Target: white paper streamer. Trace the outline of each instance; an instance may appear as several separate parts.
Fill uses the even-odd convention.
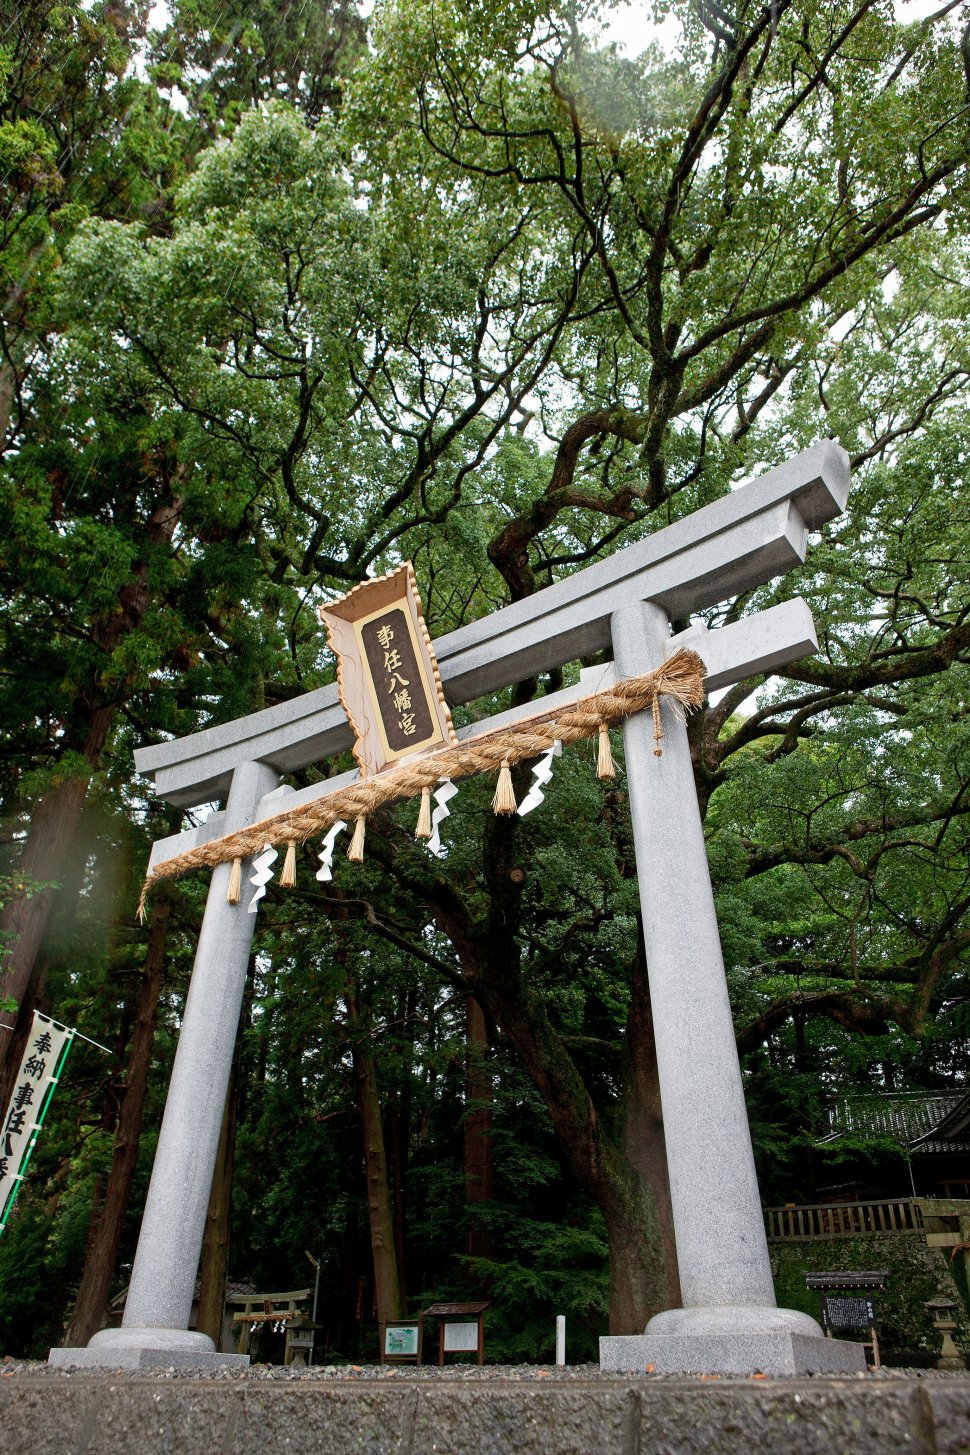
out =
[[[347,828],[346,822],[338,819],[328,831],[324,838],[322,852],[318,855],[321,866],[315,877],[319,882],[329,882],[332,878],[332,869],[335,841],[338,834]]]
[[[440,779],[440,785],[434,792],[432,796],[436,805],[431,814],[431,820],[432,832],[427,841],[427,847],[429,851],[439,858],[445,856],[446,850],[441,842],[439,829],[441,822],[451,814],[446,804],[459,792],[457,786],[448,778]]]
[[[267,885],[273,877],[272,865],[278,856],[278,850],[268,845],[264,851],[253,859],[253,867],[254,871],[249,882],[256,887],[248,907],[248,913],[257,913],[258,902],[265,894]]]
[[[561,754],[561,743],[557,739],[532,769],[535,781],[517,810],[518,816],[524,816],[540,805],[544,798],[544,789],[552,779],[552,758]]]

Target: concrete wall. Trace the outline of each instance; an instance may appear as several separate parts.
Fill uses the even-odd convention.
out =
[[[394,1370],[379,1381],[301,1377],[298,1382],[268,1382],[250,1378],[217,1380],[49,1374],[0,1379],[0,1420],[4,1455],[249,1455],[291,1451],[306,1455],[716,1455],[939,1455],[967,1455],[970,1450],[970,1381],[964,1376],[876,1379],[716,1380],[611,1377],[607,1379],[445,1380]]]

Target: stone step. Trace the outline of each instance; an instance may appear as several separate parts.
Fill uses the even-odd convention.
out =
[[[956,1375],[728,1379],[601,1376],[580,1379],[559,1371],[509,1378],[487,1370],[478,1378],[399,1371],[336,1377],[316,1374],[278,1380],[266,1374],[213,1378],[4,1372],[0,1382],[0,1447],[6,1455],[249,1455],[256,1450],[278,1455],[657,1455],[881,1455],[893,1450],[915,1455],[967,1455],[970,1450],[970,1378]]]

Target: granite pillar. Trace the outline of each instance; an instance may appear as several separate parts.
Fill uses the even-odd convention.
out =
[[[247,909],[253,891],[244,867],[241,902],[233,906],[225,900],[231,865],[225,862],[213,870],[121,1329],[98,1332],[85,1349],[52,1349],[49,1363],[60,1366],[145,1367],[162,1364],[195,1366],[234,1361],[249,1363],[247,1356],[219,1355],[207,1335],[188,1331],[209,1198],[256,918]],[[244,828],[254,820],[260,799],[277,785],[278,774],[265,764],[249,761],[234,769],[226,807],[225,833]]]
[[[662,1312],[650,1320],[644,1335],[601,1339],[603,1368],[642,1369],[650,1362],[658,1372],[798,1372],[807,1368],[864,1368],[862,1347],[826,1341],[818,1324],[805,1313],[777,1309],[702,827],[684,718],[674,704],[664,700],[662,756],[656,757],[651,714],[631,716],[624,726],[625,759],[639,884],[683,1308]],[[659,666],[667,651],[671,631],[667,614],[654,603],[641,603],[618,610],[611,619],[617,677],[632,677]]]

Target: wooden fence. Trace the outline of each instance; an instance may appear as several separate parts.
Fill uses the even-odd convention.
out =
[[[776,1207],[764,1209],[768,1241],[787,1242],[838,1238],[881,1233],[921,1234],[923,1230],[922,1212],[918,1202],[911,1199],[904,1200]]]

